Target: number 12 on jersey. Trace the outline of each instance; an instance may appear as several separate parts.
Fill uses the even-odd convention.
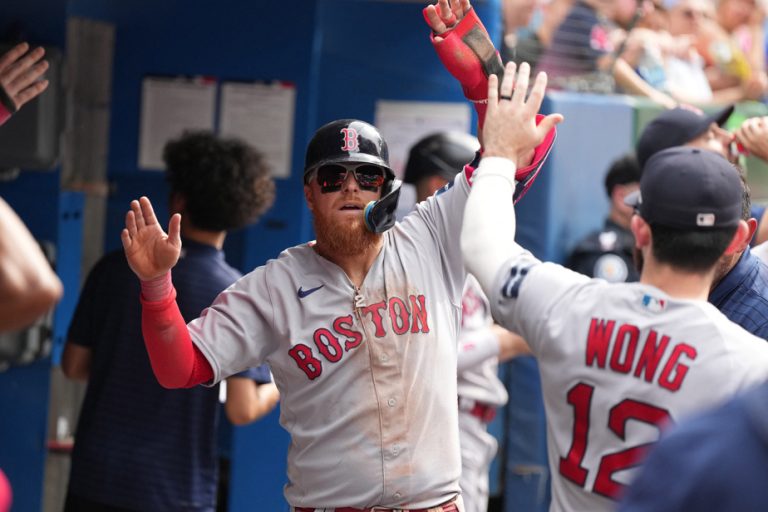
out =
[[[559,460],[559,474],[583,488],[587,482],[588,470],[582,465],[586,451],[591,428],[600,428],[600,425],[590,425],[592,400],[595,389],[592,385],[581,382],[573,386],[566,395],[568,403],[572,406],[574,414],[572,441],[568,454]],[[613,478],[614,473],[636,466],[653,443],[644,443],[621,450],[606,454],[601,457],[592,489],[593,492],[616,500],[625,486]],[[671,419],[669,412],[665,409],[628,398],[619,402],[610,409],[607,425],[612,434],[606,433],[602,435],[614,435],[622,441],[626,441],[626,427],[630,419],[658,427],[660,423]]]

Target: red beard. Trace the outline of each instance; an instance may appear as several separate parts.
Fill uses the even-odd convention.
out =
[[[329,255],[352,256],[364,253],[376,244],[380,238],[381,234],[372,233],[365,227],[362,210],[359,216],[344,219],[340,221],[333,220],[330,216],[326,216],[317,211],[313,219],[318,248],[321,252]]]

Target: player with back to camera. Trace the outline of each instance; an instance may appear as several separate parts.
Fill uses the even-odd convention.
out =
[[[706,299],[720,254],[734,252],[746,238],[750,230],[741,218],[742,186],[738,173],[724,157],[699,148],[672,148],[650,157],[641,178],[639,193],[627,199],[637,209],[630,226],[645,260],[639,283],[612,283],[587,277],[553,263],[542,262],[515,243],[515,212],[511,198],[515,185],[515,159],[530,141],[513,134],[512,126],[529,108],[524,96],[528,83],[528,66],[523,63],[515,80],[515,64],[509,64],[498,94],[496,76],[490,80],[487,118],[483,134],[485,152],[474,179],[462,230],[462,247],[467,266],[489,296],[495,321],[525,337],[539,363],[547,419],[548,457],[553,476],[551,511],[611,511],[647,447],[656,441],[661,428],[699,410],[709,407],[768,377],[768,344],[729,321]],[[534,84],[546,80],[540,73]],[[535,86],[530,98],[540,94]]]

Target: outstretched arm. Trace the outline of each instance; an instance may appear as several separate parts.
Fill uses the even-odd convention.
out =
[[[29,45],[25,43],[20,43],[0,57],[0,125],[4,123],[8,118],[26,103],[40,94],[48,87],[48,81],[39,79],[48,68],[48,62],[42,59],[45,53],[43,48],[39,47],[29,52]]]
[[[540,144],[551,130],[564,118],[559,114],[550,114],[536,123],[537,114],[544,96],[547,81],[545,73],[539,73],[527,101],[525,95],[528,88],[530,67],[527,63],[522,63],[517,74],[515,63],[508,63],[501,86],[500,96],[497,89],[498,79],[493,75],[489,78],[488,91],[488,109],[485,127],[483,131],[485,151],[479,167],[474,175],[474,182],[467,202],[461,237],[461,244],[467,270],[477,278],[486,294],[493,296],[489,291],[500,267],[515,253],[521,250],[514,240],[516,222],[512,199],[515,188],[515,161],[523,154]]]
[[[245,425],[261,418],[273,410],[279,401],[280,396],[276,385],[272,382],[261,384],[250,378],[234,376],[227,379],[227,396],[225,406],[225,411],[228,419],[235,425]]]
[[[62,285],[58,277],[52,269],[39,246],[22,221],[5,201],[0,198],[0,332],[16,330],[27,326],[54,306],[63,293]]]
[[[189,332],[175,300],[176,294],[171,281],[171,269],[178,260],[181,248],[180,229],[181,216],[177,213],[170,219],[168,236],[160,226],[148,198],[144,197],[131,202],[131,209],[126,216],[126,227],[120,234],[129,266],[141,280],[142,330],[153,371],[160,384],[167,388],[190,387],[211,380],[213,373],[210,365],[200,351],[193,345]]]

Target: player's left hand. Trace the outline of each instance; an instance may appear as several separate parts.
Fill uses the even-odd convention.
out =
[[[424,9],[424,15],[428,24],[436,36],[436,40],[441,35],[447,32],[457,24],[471,8],[470,0],[452,0],[449,4],[449,0],[438,0],[437,4],[431,4]]]
[[[543,72],[538,74],[527,100],[526,95],[529,85],[530,65],[523,62],[518,70],[514,62],[509,62],[505,68],[504,76],[499,90],[497,75],[490,75],[488,82],[488,105],[485,123],[482,131],[484,152],[483,157],[497,156],[511,159],[519,168],[529,164],[535,147],[542,143],[547,133],[563,120],[562,114],[552,114],[545,116],[537,125],[536,116],[541,106],[546,89],[547,77]]]
[[[48,87],[48,81],[39,79],[50,66],[43,58],[45,51],[42,47],[38,47],[28,53],[29,45],[25,43],[20,43],[0,57],[0,86],[14,105],[16,110],[20,108],[26,103],[40,94]]]
[[[139,200],[132,200],[131,205],[131,210],[126,213],[126,226],[121,233],[121,238],[129,266],[142,281],[150,281],[169,272],[179,259],[181,248],[180,228],[181,216],[177,213],[172,216],[169,222],[168,235],[163,231],[154,213],[151,203],[147,197],[142,196]]]

